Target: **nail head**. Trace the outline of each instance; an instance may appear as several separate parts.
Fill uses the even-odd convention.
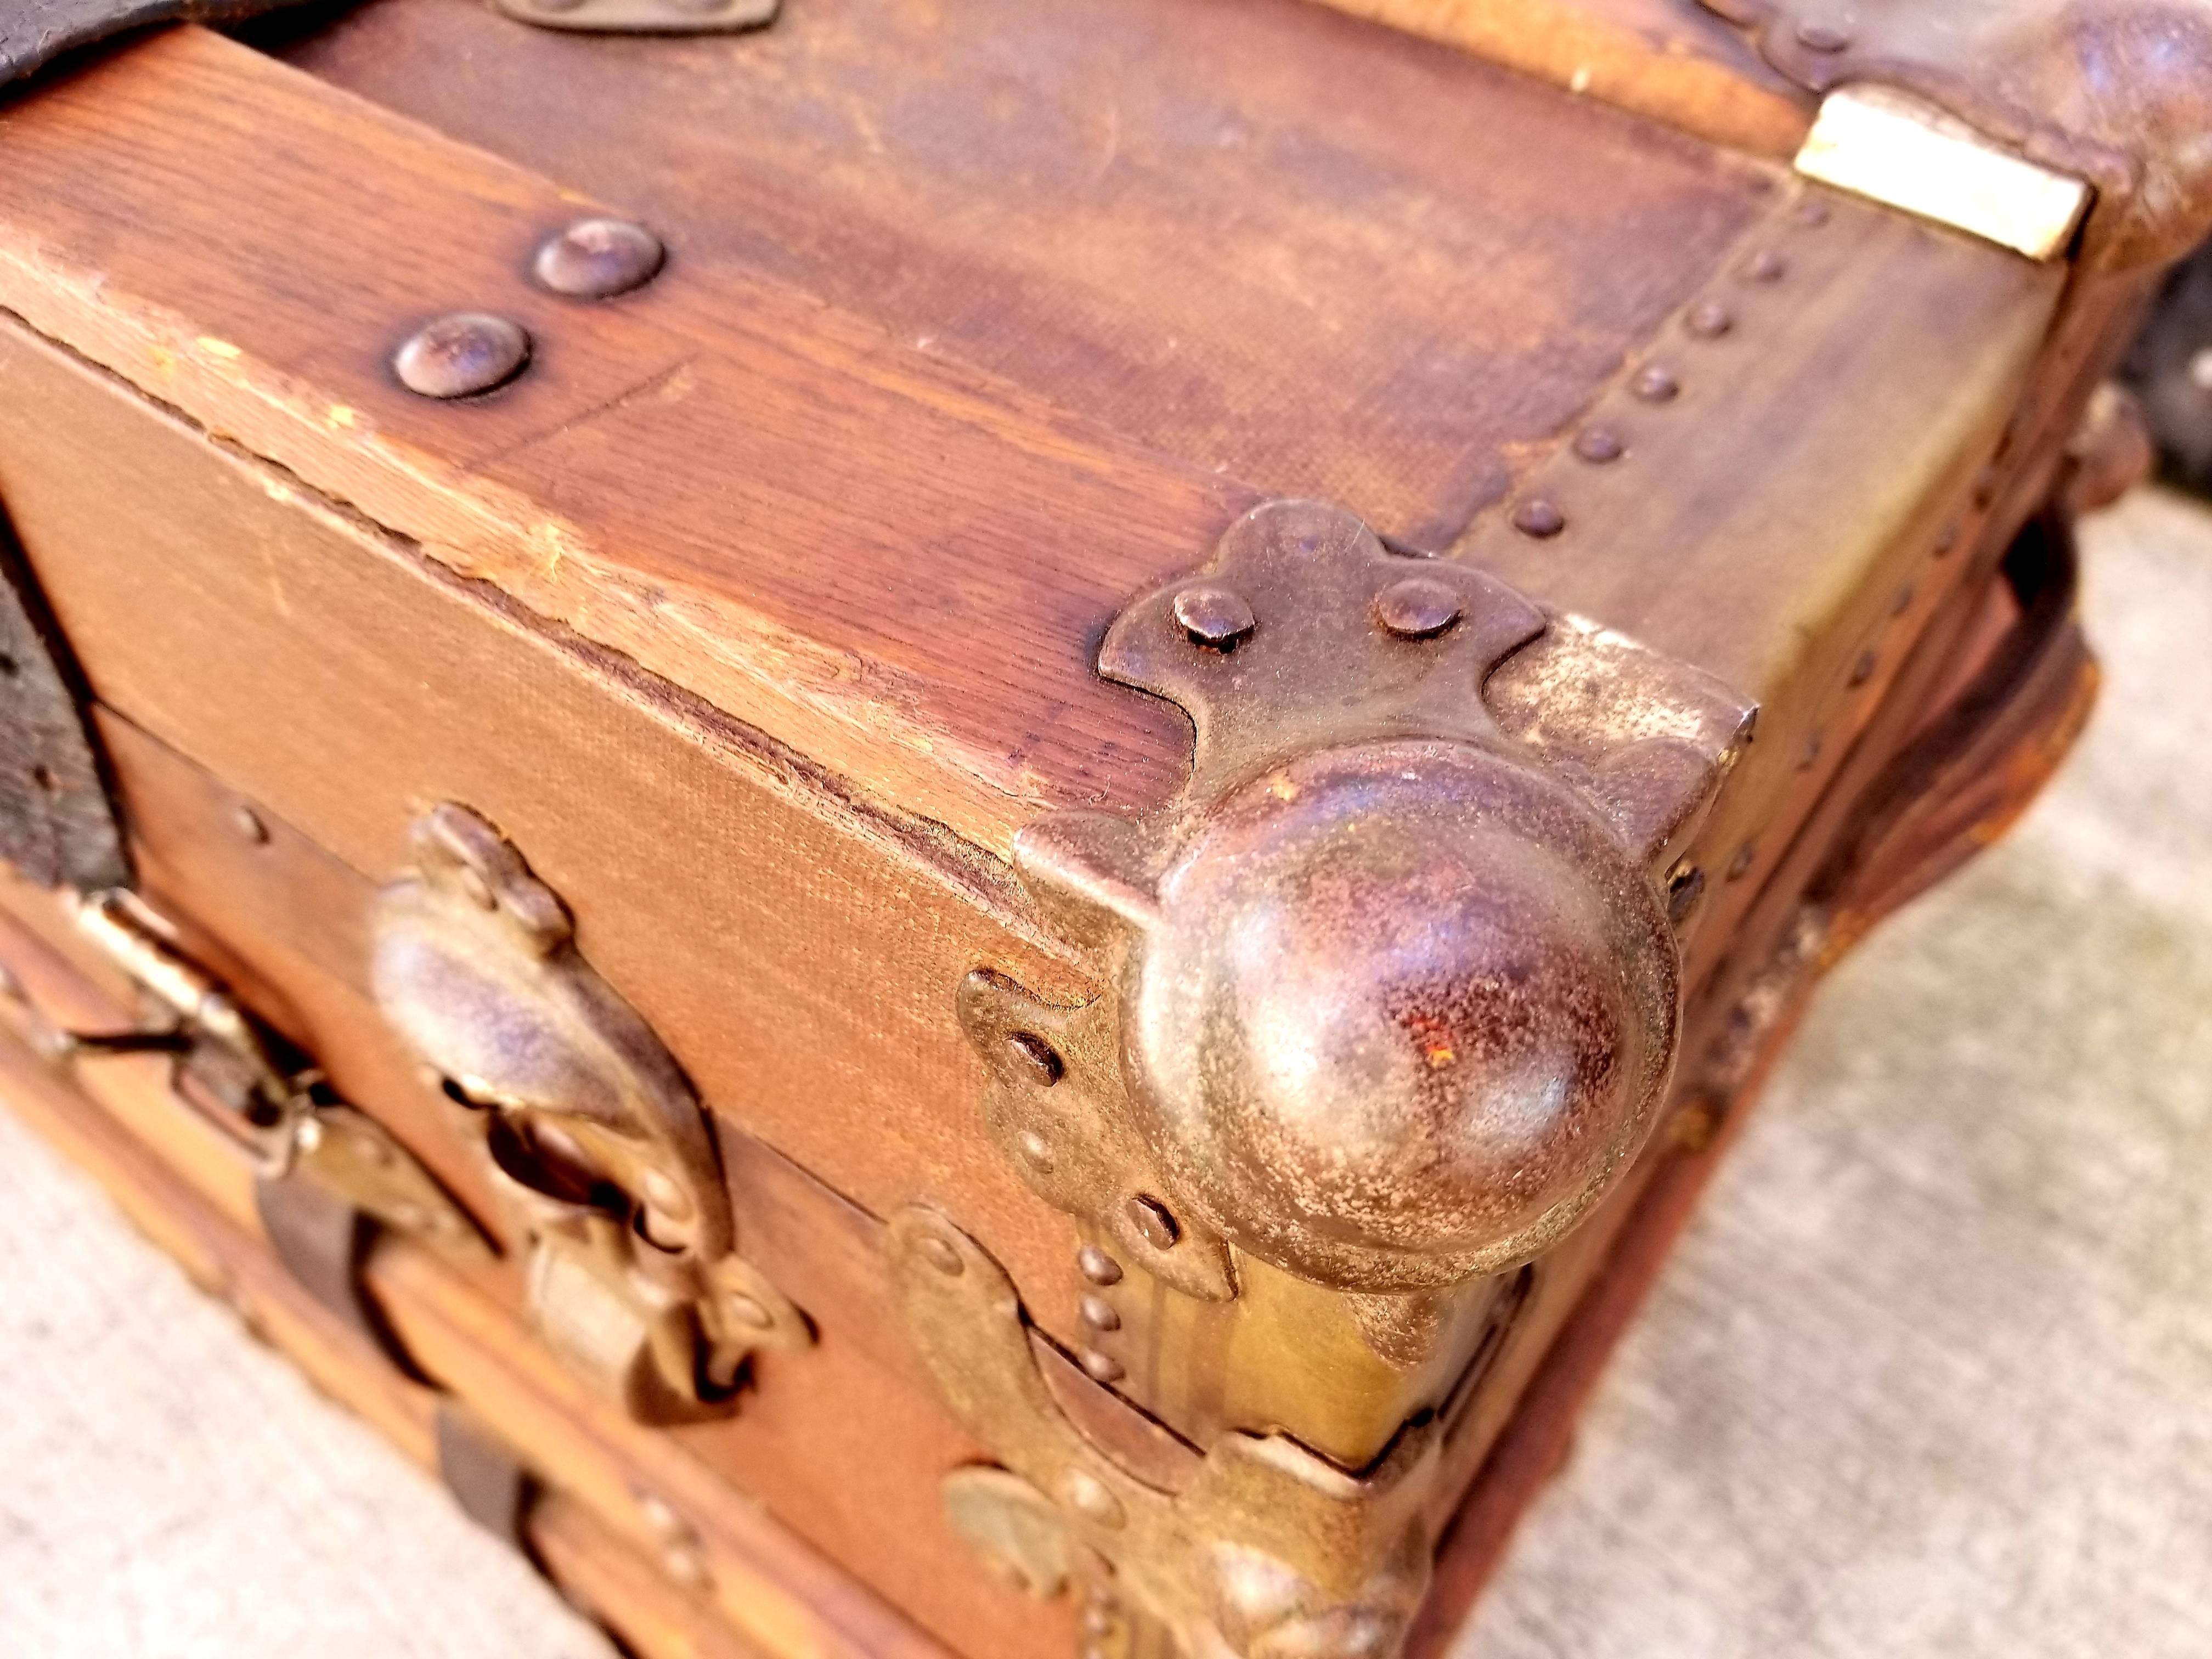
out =
[[[1526,535],[1540,539],[1548,539],[1559,534],[1566,526],[1566,516],[1554,503],[1544,499],[1534,499],[1520,504],[1511,518],[1514,526]]]
[[[1576,454],[1586,461],[1600,465],[1607,464],[1617,459],[1625,453],[1625,446],[1616,434],[1603,427],[1585,428],[1577,434],[1573,446]]]
[[[1373,606],[1382,626],[1393,635],[1409,639],[1425,639],[1443,634],[1460,619],[1464,607],[1458,592],[1444,582],[1432,578],[1415,577],[1395,582],[1377,595]]]
[[[1084,1296],[1080,1304],[1080,1314],[1084,1322],[1093,1328],[1105,1332],[1118,1330],[1123,1323],[1117,1310],[1102,1297],[1094,1294]]]
[[[529,335],[510,319],[481,313],[459,313],[439,318],[423,325],[401,346],[393,359],[393,370],[403,385],[418,395],[445,401],[487,392],[513,379],[527,364],[532,352]]]
[[[538,283],[553,292],[570,297],[592,299],[611,297],[638,288],[657,274],[665,259],[665,247],[658,237],[641,225],[612,218],[597,217],[577,222],[543,243],[532,265]]]
[[[1637,397],[1649,403],[1665,403],[1673,400],[1680,392],[1680,383],[1669,371],[1657,365],[1650,365],[1642,369],[1632,381],[1632,390]]]
[[[1124,1275],[1121,1265],[1110,1255],[1096,1246],[1086,1244],[1078,1253],[1078,1267],[1084,1277],[1091,1282],[1103,1287],[1109,1287],[1121,1282]]]
[[[1174,600],[1172,609],[1175,620],[1194,643],[1205,647],[1226,652],[1242,641],[1255,627],[1255,618],[1249,605],[1239,595],[1224,587],[1200,586],[1184,590]]]

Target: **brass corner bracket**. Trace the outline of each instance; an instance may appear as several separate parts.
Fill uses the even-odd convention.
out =
[[[1174,1492],[1142,1481],[1093,1444],[1063,1413],[1037,1367],[1018,1295],[1001,1267],[941,1213],[915,1205],[891,1217],[886,1237],[894,1285],[908,1332],[955,1414],[998,1462],[956,1470],[946,1480],[945,1502],[957,1528],[1006,1574],[1034,1593],[1050,1597],[1084,1580],[1092,1589],[1088,1651],[1121,1655],[1160,1650],[1138,1639],[1157,1628],[1186,1659],[1302,1655],[1383,1659],[1395,1654],[1430,1583],[1433,1541],[1427,1511],[1438,1459],[1434,1423],[1408,1427],[1371,1470],[1348,1474],[1282,1435],[1220,1436]]]
[[[1677,1038],[1679,956],[1663,882],[1750,731],[1752,706],[1712,678],[1577,618],[1551,615],[1474,568],[1394,556],[1346,508],[1285,501],[1257,508],[1227,532],[1207,569],[1140,597],[1113,623],[1099,656],[1102,674],[1182,707],[1196,732],[1192,776],[1177,797],[1144,818],[1080,811],[1049,813],[1016,838],[1017,870],[1054,927],[1097,954],[1110,994],[1075,1008],[1053,1008],[994,972],[972,973],[959,991],[959,1016],[991,1073],[986,1115],[997,1141],[1043,1197],[1110,1236],[1122,1255],[1177,1291],[1214,1300],[1235,1296],[1237,1250],[1332,1291],[1398,1297],[1499,1272],[1533,1257],[1590,1209],[1641,1146],[1668,1079]]]
[[[573,1367],[646,1420],[675,1420],[730,1409],[746,1359],[759,1349],[804,1347],[813,1340],[806,1317],[736,1249],[735,1222],[708,1121],[689,1081],[660,1039],[576,950],[568,910],[495,830],[468,808],[445,803],[414,824],[415,868],[380,892],[374,921],[373,985],[380,1010],[453,1103],[529,1245],[528,1298],[532,1322]]]

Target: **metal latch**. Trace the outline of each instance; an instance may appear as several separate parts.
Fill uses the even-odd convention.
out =
[[[750,1357],[762,1349],[803,1347],[813,1340],[807,1318],[735,1249],[734,1219],[709,1123],[689,1081],[659,1036],[577,951],[568,910],[499,832],[469,809],[447,803],[428,811],[413,827],[414,869],[380,893],[374,921],[374,989],[385,1017],[435,1075],[528,1242],[527,1305],[533,1325],[569,1365],[644,1421],[678,1421],[730,1410]]]

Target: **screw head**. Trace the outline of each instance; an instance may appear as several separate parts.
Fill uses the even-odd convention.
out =
[[[1671,372],[1656,364],[1647,366],[1639,371],[1631,382],[1631,389],[1634,395],[1648,403],[1660,404],[1671,401],[1680,394],[1680,383]]]
[[[1180,1236],[1180,1227],[1171,1212],[1157,1199],[1140,1194],[1129,1198],[1124,1210],[1131,1223],[1146,1243],[1157,1249],[1165,1250],[1174,1247]]]
[[[1533,499],[1521,504],[1513,514],[1511,521],[1516,528],[1523,533],[1537,539],[1548,539],[1561,533],[1566,526],[1566,516],[1554,503],[1544,499]]]
[[[1064,1504],[1079,1514],[1104,1527],[1120,1527],[1125,1517],[1121,1504],[1099,1479],[1082,1468],[1071,1467],[1065,1471],[1060,1482],[1060,1494]]]
[[[1097,1349],[1085,1349],[1081,1356],[1080,1362],[1083,1370],[1091,1379],[1103,1384],[1109,1384],[1121,1379],[1127,1373],[1122,1363],[1112,1356]]]
[[[1686,316],[1685,327],[1695,337],[1705,339],[1717,338],[1728,332],[1733,325],[1733,318],[1727,307],[1717,301],[1707,300],[1695,306]]]
[[[569,297],[595,299],[610,297],[637,289],[658,273],[665,259],[665,248],[659,238],[641,225],[603,216],[579,221],[542,243],[532,264],[537,280],[548,289]]]
[[[1573,445],[1575,453],[1586,461],[1598,465],[1608,464],[1619,459],[1625,452],[1625,446],[1617,434],[1602,427],[1589,427],[1578,433]]]
[[[1124,1275],[1122,1267],[1112,1256],[1097,1246],[1085,1244],[1078,1253],[1078,1269],[1087,1280],[1102,1287],[1109,1287],[1121,1282]]]
[[[946,1277],[959,1277],[964,1273],[964,1265],[958,1253],[948,1241],[933,1235],[925,1235],[915,1244],[916,1254],[934,1270]]]
[[[1463,605],[1458,593],[1449,585],[1433,578],[1418,577],[1401,580],[1384,589],[1374,600],[1375,612],[1382,627],[1395,636],[1410,639],[1425,639],[1439,635],[1451,628],[1463,614]]]
[[[426,398],[446,400],[485,393],[513,379],[528,363],[532,348],[528,334],[510,319],[481,313],[459,313],[439,318],[423,325],[401,346],[392,360],[393,371],[405,388]]]
[[[270,833],[264,822],[251,806],[241,804],[234,808],[232,816],[234,826],[243,839],[254,845],[266,844],[270,838]]]
[[[1080,1304],[1080,1315],[1085,1323],[1095,1329],[1104,1332],[1118,1330],[1123,1322],[1117,1310],[1102,1297],[1094,1294],[1084,1296]]]
[[[1192,642],[1204,647],[1225,652],[1232,649],[1253,631],[1256,619],[1248,602],[1230,589],[1210,586],[1188,588],[1177,595],[1172,605],[1173,617]]]

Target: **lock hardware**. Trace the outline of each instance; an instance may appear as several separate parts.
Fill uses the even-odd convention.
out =
[[[655,1033],[578,951],[568,909],[496,830],[467,807],[443,803],[418,818],[412,831],[413,869],[382,890],[376,907],[372,980],[380,1009],[451,1101],[528,1245],[527,1304],[532,1324],[572,1368],[643,1421],[683,1421],[732,1410],[750,1357],[763,1349],[805,1347],[813,1340],[807,1318],[735,1246],[734,1218],[708,1118],[682,1069]]]

